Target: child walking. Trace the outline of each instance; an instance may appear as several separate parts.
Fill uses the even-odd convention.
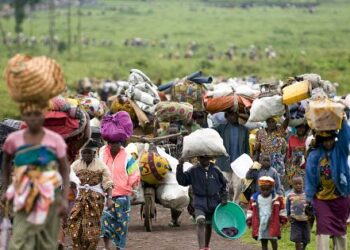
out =
[[[306,210],[308,206],[303,188],[304,187],[303,178],[300,176],[294,176],[292,179],[292,186],[293,188],[291,192],[287,197],[286,205],[287,213],[288,218],[291,224],[290,240],[295,243],[295,250],[304,250],[310,241],[310,227]]]
[[[268,176],[263,176],[259,178],[258,183],[260,191],[255,193],[252,197],[249,203],[247,211],[247,225],[252,228],[252,235],[255,240],[261,240],[262,250],[268,250],[268,243],[270,240],[273,250],[278,250],[278,245],[277,241],[281,236],[281,224],[285,224],[287,220],[283,199],[280,195],[278,195],[273,191],[275,183],[274,179]]]
[[[179,184],[183,186],[187,186],[192,185],[194,202],[195,216],[197,227],[197,232],[198,242],[200,250],[210,250],[209,245],[212,231],[211,222],[215,209],[220,203],[224,205],[227,204],[228,195],[227,188],[227,183],[222,173],[214,164],[210,162],[210,157],[202,156],[198,158],[199,164],[193,167],[187,171],[183,173],[183,161],[181,158],[177,168],[176,177]]]

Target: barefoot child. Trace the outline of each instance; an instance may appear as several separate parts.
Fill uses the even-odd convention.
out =
[[[178,183],[183,186],[187,186],[192,185],[194,202],[195,214],[197,225],[197,236],[200,250],[210,250],[209,246],[212,230],[211,223],[212,217],[216,207],[221,203],[226,205],[228,196],[226,180],[220,170],[210,162],[210,157],[203,156],[199,157],[198,156],[199,164],[193,167],[187,171],[183,173],[183,162],[181,159],[177,169],[176,176]]]
[[[268,250],[268,241],[270,241],[272,246],[272,250],[278,250],[278,245],[277,241],[281,236],[281,224],[287,223],[287,217],[286,217],[283,199],[282,197],[274,193],[273,188],[274,190],[275,181],[271,177],[267,176],[263,176],[259,178],[258,183],[260,191],[255,193],[250,200],[247,212],[247,223],[249,227],[252,227],[252,236],[257,240],[261,240],[262,250]]]
[[[308,217],[306,213],[307,203],[303,189],[303,178],[300,176],[294,176],[292,179],[292,183],[293,189],[287,197],[286,205],[288,218],[291,224],[290,240],[295,243],[295,250],[301,250],[305,249],[307,245],[310,241],[310,226],[308,222]]]

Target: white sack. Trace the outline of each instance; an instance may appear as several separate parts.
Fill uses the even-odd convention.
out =
[[[200,129],[194,132],[189,135],[184,137],[182,156],[183,158],[187,159],[199,156],[204,156],[219,157],[224,155],[227,156],[227,153],[223,143],[223,140],[215,129],[206,128],[204,129]]]
[[[189,198],[188,191],[189,187],[184,187],[179,185],[176,179],[176,168],[178,164],[178,160],[168,154],[161,148],[157,147],[157,152],[158,150],[159,155],[167,159],[172,169],[172,171],[168,173],[162,183],[157,187],[156,194],[158,200],[159,200],[160,204],[167,208],[174,209],[180,211],[184,208],[188,206],[189,202]],[[184,165],[184,171],[188,170],[193,165],[187,162]]]
[[[284,114],[285,110],[284,106],[282,102],[282,96],[276,95],[275,96],[269,97],[265,97],[258,99],[254,100],[250,112],[249,122],[261,122],[265,121],[269,118],[276,116],[281,116]]]

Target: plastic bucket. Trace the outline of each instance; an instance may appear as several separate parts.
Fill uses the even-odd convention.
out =
[[[247,227],[246,222],[246,218],[245,214],[243,210],[240,206],[233,202],[228,202],[228,204],[224,206],[220,204],[215,210],[212,222],[212,226],[215,232],[219,235],[225,238],[229,239],[234,240],[238,239],[243,236],[246,231]],[[229,228],[233,227],[237,228],[238,232],[235,236],[230,237],[230,236],[224,234],[222,231],[223,228]]]

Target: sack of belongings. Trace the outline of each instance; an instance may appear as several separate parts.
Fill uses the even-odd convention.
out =
[[[218,133],[214,130],[209,128],[201,129],[194,132],[189,135],[184,137],[182,156],[183,158],[188,159],[200,156],[220,157],[227,154],[226,150],[223,144],[223,140]]]
[[[156,152],[155,152],[150,151],[150,152],[143,152],[139,159],[139,164],[142,169],[141,176],[141,180],[148,184],[155,185],[161,183],[164,179],[165,177],[171,169],[170,165],[166,158],[165,158],[161,156]]]
[[[270,118],[276,116],[281,116],[284,114],[285,110],[284,106],[282,103],[282,96],[276,95],[269,97],[264,97],[254,100],[254,101],[250,110],[250,116],[248,121],[251,122],[261,122],[265,121]]]
[[[164,122],[189,121],[192,119],[193,110],[193,106],[192,105],[188,103],[168,102],[161,102],[156,105],[155,110],[155,115],[159,121]]]
[[[160,204],[167,208],[173,209],[179,211],[188,206],[190,200],[188,193],[188,187],[180,186],[176,179],[176,173],[175,171],[178,164],[178,160],[168,154],[161,148],[157,148],[158,153],[163,157],[167,159],[171,166],[173,170],[166,175],[162,183],[158,187],[156,191],[156,195],[158,200],[159,200]],[[184,172],[192,166],[192,165],[186,162],[184,166]]]
[[[160,102],[160,98],[158,93],[158,89],[156,85],[152,83],[150,79],[141,71],[136,69],[131,69],[128,81],[129,83],[129,87],[126,92],[126,94],[131,100],[135,101],[140,108],[144,111],[153,114],[154,110],[154,106],[159,102]]]
[[[243,114],[248,113],[248,111],[251,107],[254,99],[250,97],[235,94],[233,95],[217,97],[211,97],[207,95],[203,95],[203,101],[205,108],[205,109],[208,113],[212,114],[225,111],[225,110],[230,109],[236,110],[238,112]]]
[[[102,121],[101,124],[101,134],[103,139],[108,142],[125,142],[132,135],[133,131],[133,124],[129,114],[125,111],[121,111],[117,113],[112,115],[108,114],[104,116]]]

